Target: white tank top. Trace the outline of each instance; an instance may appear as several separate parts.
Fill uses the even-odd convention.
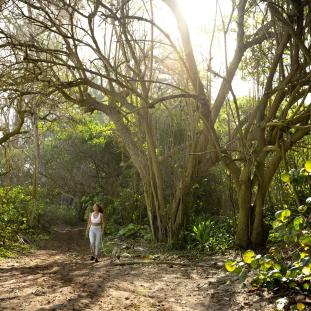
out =
[[[94,217],[94,211],[91,215],[91,222],[95,224],[99,224],[101,221],[101,215],[102,214],[98,213],[97,217]]]

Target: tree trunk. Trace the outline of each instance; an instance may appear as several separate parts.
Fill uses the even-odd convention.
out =
[[[257,191],[254,204],[254,219],[252,227],[251,237],[252,247],[257,248],[263,247],[266,243],[268,235],[268,228],[265,227],[264,222],[264,205],[268,190],[270,185],[282,159],[280,151],[277,151],[269,162],[264,163],[263,161],[258,161],[258,163],[256,171],[256,175],[258,180],[257,187]]]
[[[34,154],[33,178],[32,191],[32,208],[30,218],[30,226],[34,225],[38,202],[38,183],[39,171],[40,149],[39,137],[38,118],[38,114],[36,104],[35,105],[33,109],[33,126]]]
[[[251,205],[251,197],[252,193],[251,186],[250,169],[245,167],[241,174],[240,183],[238,190],[238,199],[239,209],[237,229],[236,237],[236,241],[237,245],[243,248],[247,248],[250,243],[250,227]]]
[[[264,216],[263,211],[265,198],[266,194],[261,184],[258,188],[254,205],[254,219],[251,230],[251,243],[253,248],[259,248],[264,246],[266,242],[266,236],[264,228]]]
[[[180,235],[182,232],[185,226],[186,218],[187,211],[191,204],[191,194],[189,190],[184,188],[182,189],[181,189],[179,193],[177,193],[171,206],[171,214],[169,228],[169,237],[168,241],[170,245],[171,244],[179,240],[180,239]]]

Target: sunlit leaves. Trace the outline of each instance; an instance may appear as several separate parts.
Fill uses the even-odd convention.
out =
[[[309,173],[311,173],[311,160],[307,160],[309,161],[306,161],[305,166],[305,170]]]
[[[256,288],[264,287],[272,291],[278,290],[282,288],[295,292],[306,293],[310,291],[311,267],[310,251],[311,245],[311,237],[310,226],[307,220],[309,202],[304,205],[300,205],[298,209],[294,208],[291,209],[286,206],[286,208],[275,213],[275,219],[273,223],[273,228],[270,232],[268,240],[278,244],[270,248],[268,254],[262,255],[257,255],[251,250],[247,250],[243,255],[243,261],[239,262],[227,262],[230,263],[228,271],[239,274],[240,280],[244,280],[249,271],[255,270],[256,274],[251,281],[251,285]],[[294,304],[286,297],[276,300],[276,310],[305,310],[304,304],[299,302]]]
[[[229,260],[227,260],[225,264],[225,268],[226,268],[228,272],[233,272],[237,267],[237,261]]]
[[[222,251],[230,247],[233,243],[232,228],[231,220],[228,218],[216,219],[218,218],[211,218],[200,222],[193,226],[193,232],[192,234],[197,244],[201,250],[214,251]]]
[[[297,303],[297,305],[296,306],[298,311],[302,311],[305,310],[305,305],[302,303]]]
[[[6,244],[6,242],[14,240],[18,232],[27,228],[29,224],[30,218],[29,211],[31,202],[31,198],[29,190],[21,187],[0,187],[0,244]]]
[[[305,218],[303,216],[300,216],[296,217],[293,221],[293,225],[294,229],[298,231],[299,230],[303,227],[302,226],[305,222]]]
[[[290,178],[289,174],[282,174],[281,176],[281,180],[284,182],[289,184],[290,182]]]
[[[289,217],[290,217],[291,213],[292,212],[288,209],[284,209],[286,210],[281,210],[277,212],[276,212],[275,216],[277,220],[284,222],[286,222]]]
[[[255,254],[252,250],[248,250],[244,253],[243,258],[244,262],[250,264],[253,260],[255,258]]]

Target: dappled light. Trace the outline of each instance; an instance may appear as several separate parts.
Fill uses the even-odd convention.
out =
[[[55,310],[204,311],[273,310],[294,311],[311,310],[311,1],[301,0],[5,0],[0,4],[0,310]]]

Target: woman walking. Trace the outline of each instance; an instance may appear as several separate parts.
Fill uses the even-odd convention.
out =
[[[104,219],[102,207],[99,204],[95,203],[93,207],[93,211],[89,216],[86,231],[86,237],[88,237],[90,241],[90,246],[92,254],[91,255],[90,259],[91,261],[95,260],[95,262],[98,262],[98,258],[100,251],[102,236],[104,224],[105,224]]]

